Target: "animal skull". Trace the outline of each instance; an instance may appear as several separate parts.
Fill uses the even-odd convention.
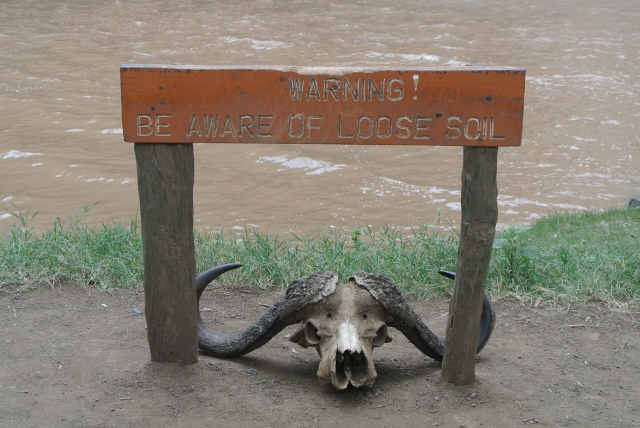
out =
[[[289,286],[284,297],[278,301],[255,323],[240,333],[232,334],[221,334],[208,328],[199,314],[198,333],[199,347],[208,354],[223,358],[239,356],[250,352],[265,344],[285,327],[300,322],[298,329],[291,335],[290,340],[304,347],[315,346],[321,358],[317,374],[321,384],[331,383],[336,389],[343,390],[350,384],[356,387],[371,386],[377,377],[372,357],[373,349],[391,341],[387,328],[394,327],[404,334],[418,349],[435,360],[442,361],[444,346],[443,340],[434,334],[406,302],[390,280],[382,275],[361,273],[355,274],[344,284],[339,283],[337,275],[330,272],[311,273]],[[485,295],[483,302],[483,308],[477,352],[481,351],[491,335],[496,320],[489,301]],[[198,304],[202,293],[210,282],[225,272],[242,266],[238,264],[229,264],[213,268],[196,277]],[[453,273],[441,272],[444,276],[455,277]]]
[[[372,358],[372,350],[392,340],[387,331],[384,308],[375,300],[368,291],[360,287],[353,280],[348,283],[339,285],[333,294],[309,307],[306,321],[302,322],[290,340],[304,347],[315,346],[321,358],[317,374],[321,384],[330,383],[340,390],[344,389],[350,384],[356,387],[372,385],[377,375]]]

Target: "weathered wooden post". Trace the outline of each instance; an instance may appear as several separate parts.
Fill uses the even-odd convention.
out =
[[[193,204],[194,160],[192,144],[170,144],[136,143],[134,147],[137,164],[141,220],[144,254],[144,278],[145,312],[147,323],[147,332],[152,361],[185,364],[196,363],[198,358],[197,338],[195,334],[197,323],[197,311],[195,281],[196,272],[193,227]]]
[[[498,148],[464,147],[463,154],[461,204],[461,233],[458,251],[458,260],[453,294],[450,303],[442,371],[442,379],[457,385],[469,384],[475,380],[475,362],[485,280],[490,260],[498,213],[497,200],[497,158]]]
[[[366,145],[374,144],[464,146],[462,201],[462,224],[458,266],[445,347],[443,378],[458,385],[475,380],[475,349],[480,319],[481,301],[497,218],[496,161],[498,147],[520,146],[522,132],[525,72],[523,68],[465,67],[442,69],[421,68],[343,67],[217,67],[150,65],[122,65],[121,70],[123,130],[125,141],[134,142],[138,168],[141,211],[145,250],[145,297],[152,361],[189,363],[197,361],[196,340],[195,257],[193,253],[193,152],[192,143],[341,144]]]

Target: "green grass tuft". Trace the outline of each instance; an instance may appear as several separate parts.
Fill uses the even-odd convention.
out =
[[[243,263],[243,268],[226,275],[223,281],[250,283],[268,288],[283,286],[314,271],[334,271],[344,280],[354,273],[363,271],[380,273],[389,276],[403,292],[418,296],[432,295],[450,287],[450,283],[436,273],[440,268],[455,269],[457,249],[457,239],[448,235],[439,235],[436,227],[424,225],[405,232],[397,228],[386,227],[377,232],[367,228],[349,231],[329,229],[309,237],[303,237],[293,233],[287,239],[277,235],[266,235],[254,230],[246,230],[240,234],[218,232],[207,235],[196,234],[197,267],[199,272],[215,265],[230,262]]]
[[[536,247],[539,251],[530,257],[516,254],[504,248],[494,250],[491,274],[488,282],[495,293],[547,300],[579,302],[592,301],[602,301],[615,305],[640,300],[640,209],[627,208],[598,212],[583,212],[575,214],[559,213],[538,221],[528,230],[517,237],[517,245]],[[505,230],[502,236],[510,232]]]
[[[130,286],[141,283],[143,269],[142,262],[142,246],[137,219],[132,219],[129,225],[115,224],[104,224],[98,229],[91,229],[86,222],[87,208],[63,220],[59,218],[55,220],[52,228],[35,235],[28,223],[38,214],[16,212],[11,214],[19,221],[10,227],[0,248],[0,285],[9,284],[20,286],[28,286],[39,283],[47,283],[51,285],[68,282],[86,285],[93,285],[104,289]]]

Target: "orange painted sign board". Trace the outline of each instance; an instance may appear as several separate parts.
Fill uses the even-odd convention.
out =
[[[228,143],[408,145],[471,146],[498,147],[520,145],[522,136],[525,78],[525,69],[515,67],[398,68],[370,67],[247,67],[243,68],[159,65],[122,65],[121,72],[122,117],[125,141],[139,143]]]

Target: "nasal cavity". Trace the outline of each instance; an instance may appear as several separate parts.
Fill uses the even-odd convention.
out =
[[[343,353],[337,352],[336,359],[336,374],[339,380],[347,380],[353,383],[360,385],[363,383],[366,378],[367,368],[367,361],[365,355],[360,352],[353,352],[347,351]]]

